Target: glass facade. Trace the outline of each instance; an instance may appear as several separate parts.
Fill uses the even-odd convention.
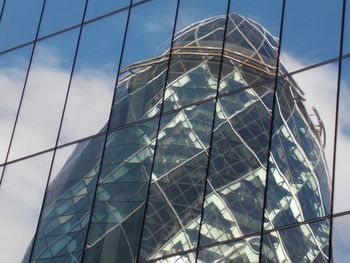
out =
[[[165,262],[169,263],[256,262],[347,262],[350,258],[349,222],[350,218],[348,167],[350,143],[350,57],[349,48],[350,4],[348,0],[166,0],[76,0],[2,0],[0,7],[0,262],[13,263],[113,263]]]

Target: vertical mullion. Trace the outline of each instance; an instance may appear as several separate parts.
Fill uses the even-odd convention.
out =
[[[227,29],[230,10],[231,0],[228,0],[227,3],[226,17],[223,36],[222,43],[220,59],[219,65],[217,85],[216,88],[215,102],[214,102],[212,122],[210,138],[209,144],[207,164],[205,176],[204,180],[203,193],[201,208],[200,220],[198,234],[197,245],[195,253],[195,262],[197,262],[199,250],[201,231],[202,224],[203,222],[203,218],[204,206],[207,188],[208,182],[208,178],[210,162],[211,154],[211,150],[213,142],[213,136],[215,124],[216,116],[216,110],[219,93],[219,90],[221,78],[221,74],[224,54],[226,38]]]
[[[92,199],[91,212],[90,210],[89,219],[87,225],[86,233],[84,242],[83,246],[83,250],[80,262],[84,262],[85,252],[85,248],[87,244],[89,232],[91,225],[91,221],[95,206],[96,195],[99,183],[99,180],[101,173],[103,162],[105,155],[106,143],[107,145],[108,132],[110,129],[111,119],[112,115],[112,111],[114,103],[117,86],[120,72],[126,39],[130,16],[132,5],[132,0],[130,0],[129,4],[128,13],[126,21],[123,39],[123,43],[121,48],[119,61],[116,79],[115,82],[115,86],[113,94],[109,116],[107,124],[106,135],[105,133],[104,143],[102,151],[100,163],[99,168],[97,175],[96,182]]]
[[[50,180],[52,173],[53,166],[55,159],[57,148],[63,121],[68,98],[71,84],[76,62],[79,46],[83,27],[83,23],[86,12],[88,1],[89,0],[86,0],[82,18],[80,26],[80,28],[76,45],[74,57],[73,59],[71,71],[66,94],[63,108],[57,135],[52,157],[51,164],[49,169],[49,173],[46,184],[45,189],[45,193],[43,199],[36,229],[33,239],[33,242],[30,253],[29,260],[28,262],[31,262],[38,232],[40,223],[42,218],[42,214],[44,209],[45,203],[47,196],[47,192],[50,181]]]
[[[273,97],[271,113],[271,117],[269,135],[269,141],[267,155],[267,162],[266,169],[265,186],[264,191],[263,202],[261,222],[260,239],[259,254],[259,262],[261,262],[262,256],[262,251],[264,231],[265,212],[267,199],[268,183],[268,178],[270,167],[270,158],[272,147],[272,141],[275,111],[277,96],[276,92],[278,83],[278,77],[280,60],[280,56],[282,43],[283,27],[285,11],[286,1],[288,0],[282,0],[283,2],[282,4],[281,19],[279,37],[279,44],[276,63],[275,81],[274,86],[273,93]]]
[[[3,4],[1,8],[0,15],[0,22],[1,22],[4,10],[6,4],[6,0],[4,0]]]
[[[148,187],[147,185],[147,190],[145,203],[144,212],[141,225],[141,230],[138,247],[137,252],[136,262],[139,262],[140,258],[140,254],[142,242],[143,232],[144,234],[144,228],[147,212],[149,198],[152,179],[152,175],[154,167],[156,152],[157,151],[158,137],[160,129],[163,110],[165,101],[164,100],[167,85],[170,68],[172,56],[173,45],[176,28],[177,21],[179,8],[181,0],[177,0],[175,15],[172,33],[170,46],[169,51],[167,67],[165,77],[163,88],[162,101],[160,109],[159,116],[158,124],[157,128],[155,144],[154,148],[152,164],[150,169]]]
[[[32,49],[30,57],[26,74],[24,82],[20,99],[13,127],[7,151],[4,163],[4,168],[0,177],[0,188],[2,187],[1,186],[6,167],[5,163],[6,164],[8,160],[9,154],[13,140],[14,136],[15,130],[20,112],[22,103],[24,96],[25,91],[32,62],[36,45],[40,29],[42,19],[45,7],[46,1],[47,0],[43,0],[43,2],[39,20],[37,29]],[[1,11],[1,18],[3,17],[2,16],[5,4],[5,0]]]
[[[335,128],[334,135],[333,159],[332,175],[331,194],[331,206],[330,213],[331,211],[330,220],[329,243],[329,249],[328,254],[329,252],[328,262],[332,262],[332,251],[333,253],[332,244],[333,222],[334,202],[335,176],[336,166],[336,162],[337,140],[338,131],[339,109],[340,91],[341,87],[342,65],[343,46],[344,36],[345,19],[346,11],[346,0],[342,0],[342,10],[340,44],[339,49],[339,53],[337,81],[336,107],[335,119],[335,123],[334,128]]]

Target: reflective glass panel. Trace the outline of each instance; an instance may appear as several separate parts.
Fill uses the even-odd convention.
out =
[[[86,0],[73,0],[75,1],[67,0],[46,0],[45,7],[39,33],[39,37],[64,29],[77,24],[81,23],[85,5]]]
[[[344,23],[344,30],[343,47],[343,54],[347,54],[350,53],[350,33],[349,35],[350,27],[350,5],[348,1],[346,4],[345,18]]]
[[[198,256],[197,262],[200,263],[226,262],[232,262],[247,263],[258,262],[259,258],[260,236],[256,237],[252,237],[245,239],[217,246],[210,247],[199,251]]]
[[[37,43],[26,86],[12,145],[10,151],[9,159],[14,159],[50,148],[54,146],[56,139],[68,86],[78,33],[78,29],[38,42]]]
[[[121,48],[123,41],[127,12],[125,11],[84,26],[81,37],[73,76],[70,88],[61,131],[59,143],[62,144],[92,135],[104,129],[109,117],[120,57]]]
[[[350,141],[350,103],[349,105],[350,97],[350,59],[346,59],[342,61],[341,76],[339,100],[339,105],[337,137],[337,144],[336,161],[335,159],[336,166],[335,170],[334,203],[334,212],[338,212],[350,210],[349,197],[350,197],[349,190],[350,183],[349,170]]]
[[[6,166],[1,186],[0,193],[0,261],[8,263],[19,263],[24,257],[26,252],[31,253],[27,250],[35,233],[48,176],[52,157],[52,152],[20,161]]]
[[[204,208],[201,231],[200,245],[205,245],[238,237],[260,231],[261,225],[266,174],[272,105],[274,82],[252,89],[247,89],[238,93],[220,98],[217,104],[215,126],[211,150]]]
[[[104,159],[97,191],[89,233],[87,246],[85,253],[84,262],[94,263],[97,262],[116,262],[121,259],[126,263],[135,261],[140,240],[140,237],[144,214],[144,206],[146,199],[153,158],[154,148],[159,119],[157,118],[146,122],[138,124],[116,131],[108,136],[107,145],[105,150]]]
[[[162,116],[161,123],[152,175],[152,182],[150,188],[141,246],[140,260],[152,259],[167,254],[186,250],[195,247],[197,242],[206,171],[214,108],[214,102],[210,101],[204,104],[193,106],[172,114]]]
[[[230,12],[225,40],[225,46],[223,62],[221,73],[220,93],[224,93],[234,91],[245,86],[250,86],[273,78],[275,75],[279,43],[278,38],[279,37],[282,8],[282,0],[255,1],[253,0],[235,0],[231,1]]]
[[[274,110],[274,123],[270,156],[270,168],[268,176],[268,184],[265,217],[265,227],[269,229],[274,227],[281,226],[327,215],[330,213],[331,184],[331,178],[333,162],[335,115],[336,106],[337,78],[338,63],[333,63],[287,77],[278,80],[275,109]]]
[[[342,9],[342,0],[286,0],[281,48],[281,61],[288,71],[291,72],[339,55],[341,25]]]
[[[88,0],[88,4],[86,14],[85,20],[89,20],[96,17],[125,7],[128,7],[131,0]]]
[[[349,214],[344,216],[336,217],[333,219],[332,228],[332,262],[337,263],[350,262],[350,237],[349,233],[350,225],[350,218]]]
[[[321,262],[328,263],[329,241],[329,235],[330,225],[329,221],[321,221],[309,224],[304,224],[299,226],[278,231],[274,231],[263,236],[262,253],[261,262],[265,263],[275,262],[273,263],[292,262]]]
[[[188,253],[186,254],[182,254],[173,256],[168,258],[153,261],[151,262],[160,263],[194,263],[196,262],[195,257],[196,257],[195,253]]]
[[[218,84],[218,79],[226,21],[226,16],[228,5],[226,0],[209,1],[197,0],[185,0],[180,2],[177,21],[176,22],[176,35],[174,36],[172,53],[165,94],[164,111],[180,108],[194,102],[214,97]]]
[[[5,160],[11,136],[14,126],[15,120],[19,105],[29,61],[32,49],[32,45],[15,50],[0,56],[0,132],[0,163],[3,163]]]
[[[166,1],[162,0],[154,0],[147,3],[133,7],[131,11],[122,61],[122,66],[114,100],[112,118],[112,128],[114,128],[133,121],[153,116],[158,113],[162,102],[163,89],[165,84],[165,79],[167,70],[168,56],[164,53],[170,46],[175,17],[175,13],[177,1],[173,0]]]
[[[100,136],[83,142],[59,149],[56,152],[43,210],[34,244],[32,258],[32,262],[58,262],[67,263],[80,262],[86,234],[86,230],[91,211],[93,195],[95,190],[97,175],[99,171],[101,155],[104,143],[104,136]]]
[[[43,4],[43,0],[33,0],[29,1],[25,0],[13,0],[9,1],[6,1],[0,25],[0,51],[5,50],[24,43],[34,40],[37,30],[41,12]]]

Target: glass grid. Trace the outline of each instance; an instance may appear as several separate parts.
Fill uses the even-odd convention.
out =
[[[171,22],[172,33],[167,40],[170,48],[130,65],[122,65],[123,57],[127,62],[131,60],[125,48],[133,19],[133,10],[144,8],[153,4],[157,8],[157,0],[131,1],[123,7],[106,6],[95,15],[86,15],[90,0],[85,1],[83,16],[68,18],[62,30],[42,34],[40,28],[45,22],[45,7],[50,0],[43,0],[39,21],[34,39],[0,50],[0,58],[32,45],[31,55],[27,62],[27,71],[15,120],[10,125],[11,139],[5,142],[8,146],[6,158],[0,165],[0,193],[11,191],[5,183],[9,175],[6,170],[53,151],[53,157],[47,179],[46,188],[40,187],[44,192],[38,221],[32,241],[23,252],[24,262],[90,262],[182,262],[220,262],[239,258],[244,262],[270,262],[295,261],[340,262],[349,256],[344,252],[350,248],[340,228],[349,216],[350,210],[333,210],[333,197],[342,194],[337,192],[337,155],[348,154],[347,150],[336,151],[337,142],[341,143],[339,125],[343,108],[339,106],[339,89],[344,89],[348,67],[342,66],[350,56],[342,40],[348,38],[345,27],[349,3],[330,3],[342,14],[341,23],[335,29],[339,49],[334,51],[338,56],[323,54],[317,62],[300,63],[288,71],[280,60],[279,39],[284,49],[283,37],[294,34],[292,26],[284,24],[284,18],[296,11],[288,4],[291,0],[281,0],[279,36],[272,37],[262,25],[234,13],[236,0],[224,0],[220,16],[213,13],[184,26],[179,17],[189,15],[185,12],[186,0],[172,1],[176,4],[175,20]],[[58,145],[59,132],[54,137],[55,144],[40,151],[35,151],[10,159],[9,155],[20,119],[22,105],[26,99],[27,79],[34,70],[32,65],[33,57],[39,46],[58,36],[64,37],[75,30],[79,31],[77,43],[71,52],[75,54],[70,72],[65,104],[69,95],[69,89],[81,40],[81,33],[88,25],[104,21],[118,13],[127,14],[123,43],[117,63],[119,67],[115,75],[116,83],[109,121],[95,134]],[[303,86],[295,83],[298,75],[312,76],[312,71],[331,72],[334,97],[331,107],[335,109],[333,122],[325,128],[317,110],[311,118],[304,104]],[[118,95],[118,90],[127,89],[134,84],[129,103],[138,103],[139,98],[147,97],[153,105],[142,115],[135,114],[129,121],[115,122],[113,115],[116,105],[122,109],[125,105]],[[83,165],[92,168],[79,176],[75,184],[84,183],[84,187],[73,188],[52,202],[62,190],[52,191],[61,177],[71,175]],[[286,156],[307,164],[309,170],[300,172],[300,178],[296,178],[299,164],[286,162],[292,178],[282,179],[275,174],[281,173],[282,165],[276,158],[281,150],[290,152]],[[226,51],[232,41],[228,36],[235,27],[249,43],[240,42],[239,59]],[[249,38],[249,26],[260,32],[271,47],[257,46]],[[247,157],[235,160],[232,156],[231,162],[220,168],[221,152],[231,146],[228,156],[239,153]],[[59,173],[54,169],[60,152],[75,148]],[[260,118],[255,119],[248,115],[238,116],[233,115],[251,105],[262,105],[267,115],[256,109],[252,114]],[[234,176],[224,171],[228,167],[240,172],[249,169],[244,179],[235,185]],[[145,86],[148,90],[158,88],[158,101],[153,101],[141,90]],[[4,0],[1,4],[0,27],[6,14],[6,7],[12,0]],[[290,244],[294,237],[305,241],[299,248]],[[327,137],[330,150],[324,148],[324,134],[328,127]],[[81,155],[83,151],[95,156],[91,160]],[[216,30],[221,27],[224,37],[222,42]],[[258,194],[260,204],[248,199]],[[312,180],[306,177],[308,173],[314,173],[317,178]],[[265,129],[265,133],[254,131],[249,127]],[[334,160],[323,164],[327,154]],[[61,129],[65,105],[60,122],[56,123]],[[313,212],[308,216],[301,215],[307,210]],[[308,203],[307,198],[321,199]],[[190,40],[195,30],[197,39]],[[261,64],[266,67],[260,76]],[[248,135],[260,138],[256,142]],[[265,124],[257,127],[258,120]],[[242,148],[235,150],[234,143]],[[248,61],[251,68],[244,68]],[[137,171],[143,175],[134,176]],[[310,197],[311,190],[316,196]],[[185,92],[186,87],[193,90]]]

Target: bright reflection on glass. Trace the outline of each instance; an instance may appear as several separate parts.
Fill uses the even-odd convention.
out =
[[[270,167],[268,178],[267,200],[265,214],[265,228],[269,229],[327,215],[330,213],[331,185],[331,174],[333,163],[333,153],[337,84],[337,62],[300,73],[278,80],[274,119],[274,126],[270,158]]]
[[[124,52],[123,53],[121,74],[118,83],[114,100],[111,127],[113,128],[144,118],[150,117],[156,115],[159,111],[162,100],[163,89],[165,84],[165,77],[167,69],[167,55],[162,55],[170,46],[175,17],[175,13],[177,1],[173,0],[166,1],[162,0],[154,0],[147,3],[132,8],[129,21]]]
[[[260,236],[256,237],[252,237],[245,239],[217,246],[210,247],[205,249],[199,250],[197,262],[200,263],[226,262],[232,262],[247,263],[258,262],[259,258]]]
[[[88,4],[86,14],[85,20],[89,20],[101,15],[126,7],[128,7],[131,0],[88,0]]]
[[[77,24],[81,23],[85,5],[86,0],[73,0],[75,1],[67,0],[46,0],[45,7],[42,20],[40,27],[39,33],[39,37],[64,29]]]
[[[334,212],[339,212],[343,211],[350,210],[349,197],[350,197],[349,190],[350,183],[349,170],[350,141],[350,103],[349,105],[350,97],[350,59],[346,59],[341,62],[342,63],[341,72],[341,79],[340,86],[339,103],[337,144],[335,177],[334,196]]]
[[[215,126],[213,135],[207,183],[207,190],[205,199],[202,223],[200,244],[205,245],[238,237],[260,231],[263,206],[268,149],[274,81],[272,83],[253,89],[249,89],[226,97],[220,98],[217,104]]]
[[[52,152],[51,152],[8,165],[6,166],[0,192],[0,261],[8,263],[17,263],[21,261],[35,233],[44,193],[52,157]]]
[[[44,150],[54,146],[62,113],[65,98],[68,86],[78,33],[78,30],[73,30],[39,42],[37,43],[33,59],[26,86],[18,120],[16,127],[12,146],[10,150],[10,160]]]
[[[304,224],[299,226],[278,231],[274,231],[263,236],[263,240],[261,262],[265,263],[274,262],[278,263],[291,262],[328,262],[329,240],[329,232],[330,224],[328,220],[308,224]]]
[[[99,172],[100,162],[104,141],[104,136],[99,137],[63,148],[57,150],[55,156],[49,184],[36,238],[33,245],[32,262],[62,262],[67,263],[80,262],[86,234],[86,230],[92,205],[92,201],[96,183],[97,173]],[[24,262],[29,259],[29,250],[25,257]]]
[[[281,54],[282,62],[289,72],[291,72],[306,66],[313,64],[335,57],[339,55],[342,9],[342,0],[286,0],[281,48]],[[296,58],[303,64],[295,64],[294,60]]]
[[[123,259],[123,263],[135,262],[141,233],[144,214],[144,206],[146,199],[153,158],[154,148],[159,119],[155,119],[116,131],[108,136],[101,173],[99,181],[89,233],[87,245],[85,252],[84,262],[116,262],[120,259]]]
[[[120,57],[121,48],[124,35],[127,12],[123,12],[117,14],[84,26],[81,37],[74,71],[69,93],[59,141],[59,145],[82,138],[98,133],[107,122],[109,115]]]
[[[161,263],[194,263],[196,262],[195,257],[196,259],[195,253],[189,253],[185,254],[182,254],[174,256],[167,258],[154,261],[152,262]]]
[[[350,237],[349,233],[350,225],[350,218],[349,214],[344,216],[336,217],[333,219],[332,228],[332,261],[330,262],[337,263],[350,262]]]
[[[14,126],[16,116],[19,105],[25,78],[32,49],[32,45],[4,54],[0,56],[0,132],[0,163],[3,163],[5,160],[11,136]]]
[[[140,260],[145,260],[180,251],[185,251],[196,246],[198,237],[198,233],[206,171],[207,162],[214,107],[214,101],[187,108],[175,113],[162,116],[160,129],[152,174],[152,181],[149,194],[140,254]]]
[[[9,1],[6,1],[0,25],[0,51],[5,50],[24,43],[34,40],[37,31],[40,15],[43,5],[43,0],[33,0],[29,1],[17,0],[13,0]]]

